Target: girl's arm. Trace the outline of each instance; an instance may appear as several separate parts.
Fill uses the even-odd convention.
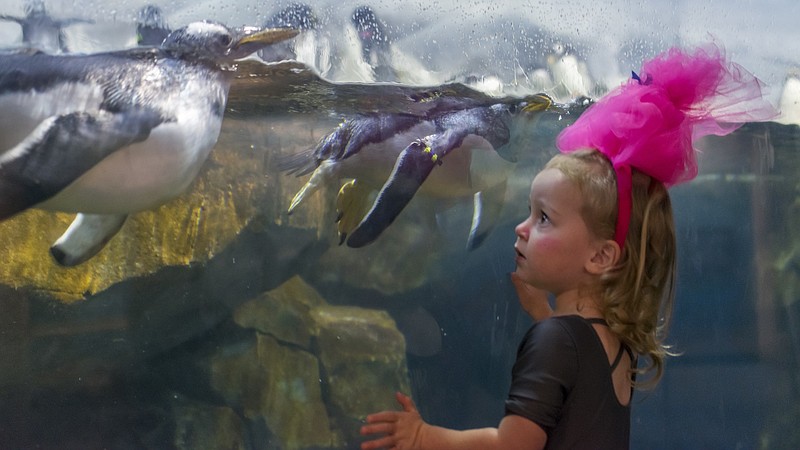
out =
[[[533,422],[520,416],[508,415],[501,422],[498,428],[487,428],[458,431],[430,425],[423,421],[410,397],[397,393],[397,401],[403,407],[403,411],[385,411],[367,416],[367,424],[361,428],[361,435],[384,434],[384,436],[362,443],[361,450],[371,450],[385,448],[400,450],[493,450],[540,450],[545,446],[546,435],[543,429]]]

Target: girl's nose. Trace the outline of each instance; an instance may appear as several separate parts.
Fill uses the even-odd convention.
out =
[[[526,220],[518,224],[515,228],[515,234],[522,239],[525,240],[527,239],[528,231],[528,227],[527,225],[529,221],[527,218]]]

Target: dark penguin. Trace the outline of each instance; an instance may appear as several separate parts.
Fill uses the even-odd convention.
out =
[[[49,16],[42,0],[32,0],[25,5],[25,17],[17,17],[5,15],[0,15],[0,19],[17,22],[21,26],[23,42],[29,47],[50,53],[68,52],[62,28],[79,23],[94,23],[90,20],[75,18],[56,20]]]
[[[291,28],[299,30],[301,32],[309,32],[317,29],[319,24],[318,20],[309,5],[301,3],[293,3],[276,13],[268,20],[264,24],[264,28]],[[269,62],[298,59],[297,51],[294,44],[297,40],[293,41],[271,46],[263,49],[258,53],[263,60]]]
[[[137,28],[137,44],[141,46],[157,46],[161,44],[171,31],[166,22],[163,16],[162,10],[158,6],[152,5],[147,5],[138,11],[136,22]]]
[[[339,241],[351,247],[362,247],[374,241],[397,217],[420,189],[435,198],[446,199],[470,197],[474,203],[473,220],[467,248],[475,248],[483,241],[499,215],[505,193],[505,184],[509,163],[501,165],[489,164],[485,155],[497,153],[506,160],[513,161],[514,157],[505,152],[514,128],[525,128],[514,121],[518,119],[529,125],[542,110],[565,111],[543,93],[525,98],[487,105],[471,104],[468,99],[446,98],[439,100],[443,107],[430,110],[423,116],[386,113],[360,116],[347,120],[320,141],[310,157],[290,158],[283,162],[285,170],[300,175],[314,172],[306,184],[294,197],[289,208],[289,214],[309,195],[321,187],[343,179],[354,179],[342,185],[337,199]],[[372,205],[368,205],[368,197],[373,188],[381,189]],[[501,169],[492,171],[491,165]]]
[[[386,24],[378,18],[373,9],[368,6],[359,6],[352,12],[351,21],[355,29],[361,45],[362,57],[367,64],[374,70],[376,81],[389,82],[398,81],[398,75],[392,66],[391,47],[391,42]]]
[[[159,48],[141,48],[92,55],[0,54],[0,221],[32,207],[80,214],[50,250],[61,265],[75,265],[94,255],[119,230],[128,214],[158,206],[182,193],[194,179],[218,138],[230,84],[235,73],[231,63],[268,45],[294,36],[297,32],[289,29],[267,30],[243,35],[217,23],[197,22],[172,32]]]

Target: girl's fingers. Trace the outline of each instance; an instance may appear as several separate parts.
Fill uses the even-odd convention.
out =
[[[364,425],[360,428],[360,432],[362,435],[377,434],[382,433],[386,434],[390,434],[394,431],[393,424],[384,422],[379,423]]]
[[[366,417],[366,423],[389,422],[393,422],[397,420],[397,413],[393,411],[382,411],[382,412],[371,414]]]
[[[416,407],[412,399],[404,394],[397,392],[396,394],[396,398],[398,402],[402,407],[405,412],[417,412]]]

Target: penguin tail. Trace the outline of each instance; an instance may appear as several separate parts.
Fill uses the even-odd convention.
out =
[[[286,154],[278,155],[276,166],[279,171],[284,172],[291,175],[300,176],[306,175],[314,171],[318,167],[318,162],[314,156],[314,149],[309,149],[307,150],[291,154]]]

